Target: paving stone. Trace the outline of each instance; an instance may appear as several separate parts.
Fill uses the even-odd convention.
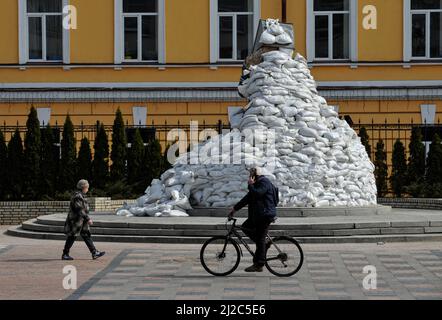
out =
[[[75,292],[64,292],[51,298],[90,299],[139,299],[143,300],[166,299],[265,299],[420,299],[425,298],[442,300],[442,274],[441,263],[442,251],[438,243],[413,243],[395,244],[389,243],[384,246],[377,246],[372,244],[322,245],[302,244],[306,260],[300,272],[293,277],[281,279],[271,274],[266,270],[258,274],[247,274],[242,270],[252,261],[247,252],[238,270],[228,277],[220,278],[211,276],[202,268],[198,256],[201,245],[173,245],[153,244],[148,247],[140,244],[100,244],[100,248],[110,253],[105,260],[81,260],[82,256],[88,257],[85,248],[77,248],[79,260],[73,261],[83,268],[94,266],[94,271],[83,281]],[[42,242],[37,243],[48,243],[47,247],[38,245],[39,251],[32,245],[14,246],[0,256],[0,299],[4,291],[20,284],[11,282],[12,277],[16,283],[22,278],[33,285],[23,292],[22,298],[31,297],[35,279],[25,278],[28,273],[37,272],[42,265],[46,274],[60,274],[59,267],[53,268],[57,261],[23,262],[23,257],[36,258],[52,257],[55,248],[59,250],[63,242]],[[378,290],[368,291],[362,287],[362,281],[366,275],[362,270],[365,265],[373,265],[377,267],[378,281]],[[51,291],[46,283],[39,283],[39,291],[47,294]],[[0,241],[4,242],[0,234]]]

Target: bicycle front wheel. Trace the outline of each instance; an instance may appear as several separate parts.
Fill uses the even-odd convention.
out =
[[[303,256],[303,252],[301,247],[296,240],[290,237],[283,236],[272,239],[273,243],[270,247],[267,252],[265,265],[270,272],[275,275],[279,277],[289,277],[295,274],[299,271],[302,266],[304,257]]]
[[[229,238],[221,236],[217,237],[214,237],[206,241],[202,247],[200,253],[200,261],[205,270],[209,273],[216,276],[226,276],[234,272],[237,268],[240,262],[240,250],[237,243]]]

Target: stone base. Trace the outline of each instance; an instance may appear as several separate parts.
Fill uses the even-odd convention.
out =
[[[442,214],[436,214],[431,211],[396,210],[386,214],[350,216],[281,217],[271,226],[270,231],[271,236],[280,236],[284,235],[294,237],[301,242],[320,243],[351,242],[369,242],[426,241],[442,240]],[[134,217],[128,218],[109,213],[92,213],[94,224],[91,228],[93,235],[94,241],[129,242],[160,243],[197,243],[201,244],[210,237],[226,235],[228,225],[226,216],[220,217]],[[63,227],[67,214],[54,214],[39,217],[25,222],[20,226],[15,226],[8,229],[7,233],[14,236],[39,239],[64,240]],[[241,217],[236,224],[241,225],[246,218]],[[247,211],[243,211],[237,214],[245,215]],[[226,213],[224,208],[217,212]]]
[[[374,206],[354,207],[320,207],[316,208],[286,207],[277,207],[277,215],[280,217],[320,217],[343,216],[363,216],[387,214],[391,212],[391,206],[378,205]],[[224,208],[216,207],[218,208],[195,207],[191,210],[186,211],[191,216],[218,217],[226,217],[229,211],[229,208]],[[247,217],[247,207],[237,212],[234,216],[243,217]]]

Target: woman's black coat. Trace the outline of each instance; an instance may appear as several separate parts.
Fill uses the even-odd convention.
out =
[[[64,233],[69,236],[77,236],[82,233],[89,231],[89,226],[88,221],[90,220],[89,213],[89,207],[86,196],[81,191],[77,191],[71,198],[69,212],[66,219],[64,227]]]

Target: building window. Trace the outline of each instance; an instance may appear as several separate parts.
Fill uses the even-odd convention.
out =
[[[123,57],[126,62],[158,61],[158,0],[123,0],[123,12],[122,16],[123,28],[124,29],[123,34],[124,52]]]
[[[411,0],[411,55],[413,59],[438,59],[442,58],[442,28],[441,24],[442,20],[442,0]]]
[[[219,60],[244,60],[249,54],[253,46],[254,28],[254,17],[253,0],[218,0],[218,13],[217,11],[219,30]]]
[[[42,62],[51,61],[58,62],[63,60],[63,38],[62,15],[62,0],[27,0],[26,5],[27,32],[28,54],[28,60],[31,62]]]
[[[132,108],[133,116],[133,124],[136,126],[146,126],[147,122],[147,107],[134,107]]]
[[[41,128],[42,127],[47,126],[50,122],[51,112],[51,108],[46,107],[44,108],[36,108],[37,112],[37,116],[39,120]]]
[[[350,9],[349,0],[338,0],[334,1],[322,0],[314,0],[313,5],[314,27],[314,48],[315,46],[314,57],[317,60],[346,60],[350,58],[350,31],[349,27],[350,23]]]

